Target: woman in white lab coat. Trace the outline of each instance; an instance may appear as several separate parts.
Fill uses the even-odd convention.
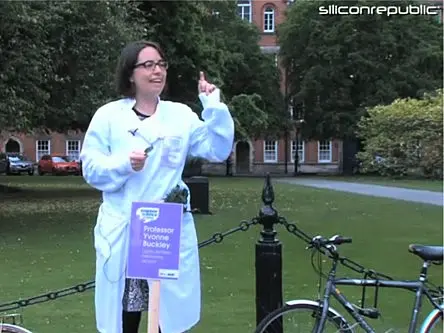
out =
[[[88,184],[102,192],[103,201],[100,207],[94,231],[94,244],[96,251],[96,279],[95,302],[97,330],[101,333],[137,333],[142,311],[148,310],[148,281],[127,279],[125,275],[128,251],[131,205],[132,201],[160,201],[177,185],[188,190],[181,177],[187,156],[198,156],[210,161],[221,162],[227,159],[232,150],[234,135],[234,123],[227,106],[220,101],[220,92],[217,87],[207,82],[202,71],[198,82],[199,97],[203,106],[202,121],[187,105],[161,100],[159,96],[164,88],[167,76],[168,63],[162,50],[157,43],[143,41],[128,44],[122,51],[117,68],[117,90],[124,97],[104,105],[96,111],[86,132],[81,153],[83,176]],[[197,237],[192,213],[184,213],[180,253],[180,279],[162,281],[160,295],[159,325],[162,333],[184,333],[199,322],[201,307],[200,274]],[[188,196],[187,207],[190,201]]]

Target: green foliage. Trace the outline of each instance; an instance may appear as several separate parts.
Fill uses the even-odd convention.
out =
[[[185,205],[187,203],[188,197],[188,193],[187,189],[182,188],[178,185],[176,185],[166,196],[164,200],[164,202],[181,203]]]
[[[115,96],[114,91],[114,78],[115,64],[120,50],[128,40],[134,38],[139,29],[132,25],[127,25],[128,18],[122,4],[118,2],[97,2],[93,3],[78,1],[70,2],[54,2],[52,13],[52,28],[49,32],[49,43],[53,50],[51,57],[56,79],[51,82],[51,97],[49,105],[52,116],[42,124],[52,128],[66,129],[72,127],[73,123],[83,127],[88,123],[93,112],[102,104]]]
[[[235,96],[231,99],[229,106],[235,122],[235,135],[236,139],[240,140],[259,136],[263,133],[263,129],[267,127],[269,115],[264,110],[264,103],[260,95],[256,94],[249,95],[243,94]]]
[[[365,112],[367,107],[390,103],[397,98],[420,97],[426,92],[441,88],[443,80],[443,41],[442,25],[438,23],[435,18],[421,15],[400,15],[388,17],[383,15],[319,15],[318,6],[338,5],[379,6],[387,5],[387,1],[377,0],[349,0],[345,1],[329,0],[298,0],[289,9],[286,20],[278,29],[279,43],[284,64],[288,69],[289,94],[294,100],[295,106],[303,106],[305,124],[302,129],[304,138],[322,138],[329,137],[346,138],[354,136],[357,122]],[[400,6],[406,6],[415,1],[401,0],[395,3]]]
[[[119,2],[98,1],[94,2],[70,1],[40,2],[24,2],[6,1],[0,3],[0,29],[2,33],[0,40],[0,128],[25,131],[37,128],[63,130],[70,128],[84,128],[88,125],[91,115],[99,106],[115,96],[112,84],[116,59],[122,46],[129,40],[133,39],[142,29],[129,19],[126,4]]]
[[[46,33],[45,28],[50,19],[45,13],[42,4],[38,2],[25,2],[4,1],[0,3],[0,114],[0,128],[12,127],[21,129],[31,126],[34,122],[42,119],[47,109],[46,103],[51,96],[47,88],[51,73],[48,69],[52,67],[49,57],[50,51],[46,44]]]
[[[358,154],[358,158],[363,162],[363,172],[375,172],[385,175],[406,175],[413,172],[422,174],[428,177],[443,177],[443,114],[442,109],[443,93],[442,89],[433,94],[427,94],[421,99],[397,99],[391,105],[377,106],[368,110],[368,116],[361,118],[358,127],[359,138],[364,139],[365,151]]]

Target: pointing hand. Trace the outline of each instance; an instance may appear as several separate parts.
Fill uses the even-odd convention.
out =
[[[211,94],[216,88],[216,86],[215,85],[208,82],[207,81],[203,72],[201,70],[198,84],[198,90],[200,95],[200,93],[204,93],[207,95]]]

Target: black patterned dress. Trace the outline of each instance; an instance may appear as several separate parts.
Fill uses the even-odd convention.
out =
[[[125,289],[123,299],[123,310],[128,312],[141,311],[147,311],[148,307],[149,295],[149,289],[148,284],[146,280],[142,280],[134,279],[127,278],[125,282]]]

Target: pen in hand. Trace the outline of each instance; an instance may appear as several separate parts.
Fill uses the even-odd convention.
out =
[[[153,146],[152,145],[148,147],[144,150],[145,156],[148,156],[148,153],[153,150]]]

